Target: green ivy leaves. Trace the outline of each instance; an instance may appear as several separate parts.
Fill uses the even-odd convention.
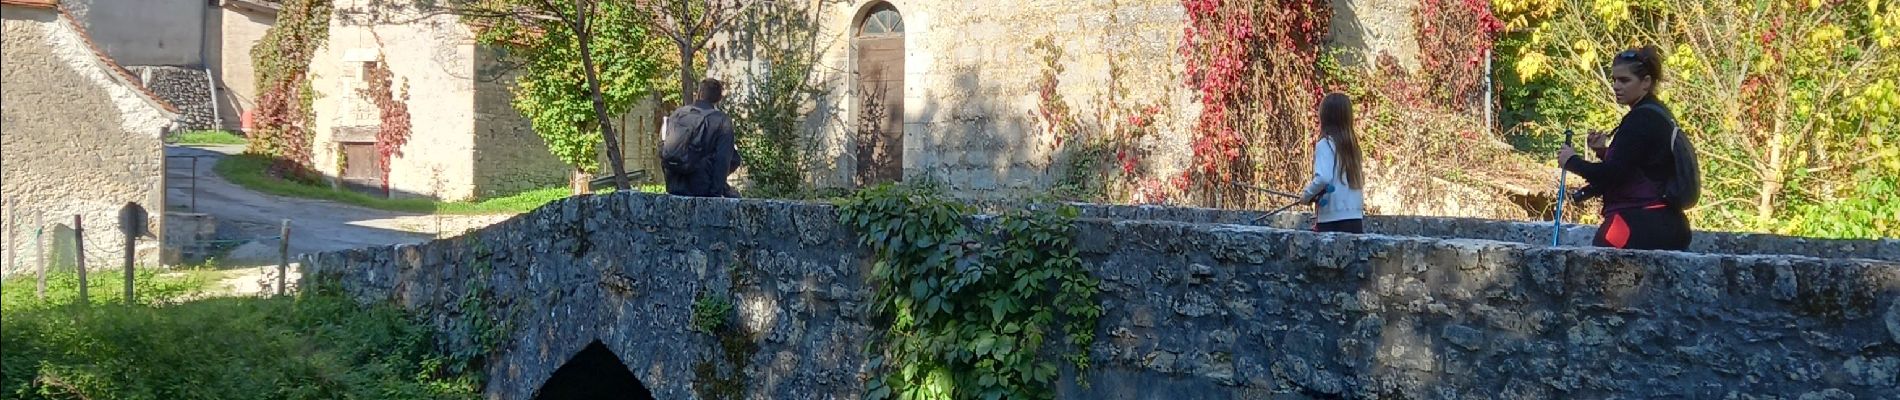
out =
[[[1085,370],[1101,308],[1095,300],[1099,282],[1083,268],[1072,243],[1072,220],[1080,213],[1071,206],[1021,208],[980,224],[969,223],[975,211],[965,204],[941,198],[929,188],[886,185],[861,191],[843,203],[839,220],[856,228],[864,245],[873,247],[876,258],[871,277],[878,285],[872,309],[875,318],[890,326],[867,350],[874,353],[870,367],[884,373],[867,383],[868,399],[946,399],[1051,398],[1060,360],[1049,359],[1048,334],[1059,323],[1068,348],[1060,356],[1080,370]]]

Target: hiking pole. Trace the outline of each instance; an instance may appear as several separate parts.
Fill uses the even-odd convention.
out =
[[[1297,201],[1272,210],[1267,213],[1252,220],[1253,223],[1257,223],[1267,218],[1277,215],[1277,214],[1297,205],[1302,203]]]
[[[1552,246],[1555,247],[1560,245],[1562,234],[1562,212],[1566,195],[1567,189],[1566,181],[1567,175],[1563,168],[1563,163],[1568,160],[1559,160],[1557,173],[1559,174],[1559,184],[1553,225]],[[1565,129],[1565,145],[1572,145],[1573,132],[1571,129]]]
[[[1301,196],[1298,196],[1283,192],[1276,191],[1260,187],[1248,185],[1237,182],[1230,182],[1231,184],[1241,188],[1257,191],[1277,196],[1296,199]]]

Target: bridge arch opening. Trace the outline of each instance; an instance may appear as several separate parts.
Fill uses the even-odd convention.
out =
[[[654,400],[649,391],[628,368],[620,358],[599,341],[595,340],[557,369],[535,394],[534,400],[596,399]]]

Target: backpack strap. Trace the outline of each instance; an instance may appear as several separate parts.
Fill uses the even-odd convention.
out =
[[[1675,119],[1671,112],[1659,104],[1653,103],[1647,103],[1636,108],[1641,109],[1647,109],[1656,112],[1665,118],[1671,126],[1671,130],[1669,134],[1669,152],[1672,160],[1676,156],[1677,144],[1679,139],[1683,136],[1680,126]],[[1672,168],[1672,173],[1668,180],[1672,181],[1677,179]],[[1665,185],[1667,181],[1654,182],[1659,185]]]

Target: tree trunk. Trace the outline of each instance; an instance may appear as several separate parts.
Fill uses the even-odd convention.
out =
[[[681,94],[681,105],[692,104],[695,100],[696,94],[696,78],[694,74],[694,60],[696,49],[692,48],[693,35],[689,33],[676,42],[681,58],[680,74]]]
[[[1756,205],[1758,217],[1764,224],[1773,218],[1775,209],[1775,196],[1783,188],[1784,145],[1780,139],[1781,134],[1777,133],[1772,137],[1769,149],[1769,158],[1766,170],[1762,177],[1761,186]]]
[[[596,67],[591,58],[591,27],[583,0],[575,0],[576,8],[574,27],[580,47],[580,54],[585,77],[590,91],[593,106],[608,156],[616,190],[624,192],[630,189],[624,170],[624,162],[618,142],[612,138],[617,138],[608,115],[598,80]],[[584,181],[580,184],[585,185]]]
[[[1786,163],[1785,150],[1787,146],[1785,135],[1789,94],[1785,83],[1782,83],[1780,94],[1773,113],[1774,119],[1768,146],[1768,164],[1762,176],[1761,188],[1756,205],[1759,221],[1764,224],[1770,223],[1774,217],[1775,205],[1775,198],[1784,185],[1784,167]]]
[[[571,194],[576,195],[591,194],[591,187],[590,183],[593,175],[579,170],[574,170],[571,175],[569,184]]]

